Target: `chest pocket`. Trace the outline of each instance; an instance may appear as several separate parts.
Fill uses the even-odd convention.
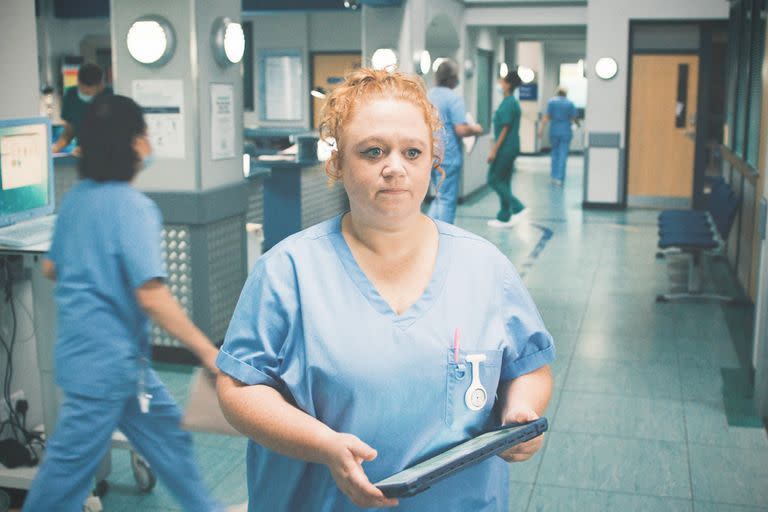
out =
[[[454,361],[454,352],[449,350],[446,368],[446,393],[445,424],[454,430],[480,430],[488,423],[494,406],[501,372],[502,350],[484,350],[460,352],[458,364]],[[485,359],[478,362],[470,363],[470,360]],[[481,385],[482,390],[478,389]]]

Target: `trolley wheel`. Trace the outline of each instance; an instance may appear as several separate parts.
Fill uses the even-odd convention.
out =
[[[142,456],[131,450],[131,465],[134,477],[139,489],[143,493],[148,493],[155,487],[157,480],[147,461]]]
[[[99,498],[104,497],[107,493],[109,489],[109,485],[106,480],[102,480],[97,482],[95,487],[93,491],[93,495]]]

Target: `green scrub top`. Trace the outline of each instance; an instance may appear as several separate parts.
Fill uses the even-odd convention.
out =
[[[506,155],[517,155],[520,151],[520,140],[519,136],[521,115],[521,107],[515,96],[509,95],[502,102],[494,114],[493,118],[494,132],[495,139],[497,140],[504,126],[509,126],[508,132],[498,153]]]
[[[75,137],[79,137],[79,131],[86,109],[89,104],[81,100],[78,95],[78,86],[73,86],[66,89],[65,93],[62,100],[62,107],[61,118],[72,126]],[[113,94],[112,87],[105,87],[101,94]]]

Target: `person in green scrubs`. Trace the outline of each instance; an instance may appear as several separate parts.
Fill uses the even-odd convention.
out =
[[[519,135],[521,115],[521,108],[519,102],[513,95],[514,91],[522,82],[516,71],[510,71],[507,75],[499,80],[504,99],[494,114],[493,119],[495,141],[488,156],[489,169],[486,183],[499,195],[500,209],[496,217],[488,222],[489,227],[505,228],[514,226],[527,211],[523,203],[512,194],[511,187],[511,179],[514,168],[514,162],[520,151],[520,140]]]
[[[78,71],[77,86],[67,88],[62,98],[62,108],[61,115],[64,125],[64,129],[60,137],[52,146],[52,153],[59,153],[70,144],[73,138],[78,138],[83,117],[87,108],[99,94],[113,94],[112,88],[105,85],[104,72],[97,64],[87,63],[80,66]],[[81,155],[79,145],[72,152],[77,156]]]

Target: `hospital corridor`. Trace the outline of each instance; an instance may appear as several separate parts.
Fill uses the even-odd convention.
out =
[[[596,512],[768,512],[768,0],[0,0],[0,167],[0,512]]]

